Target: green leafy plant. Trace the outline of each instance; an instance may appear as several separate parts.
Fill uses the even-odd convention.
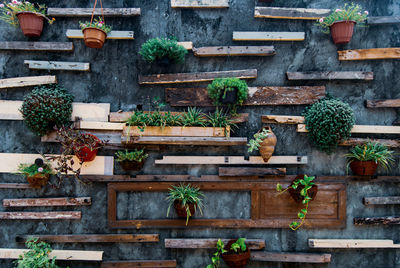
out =
[[[55,255],[51,260],[49,257],[49,253],[53,251],[50,245],[46,243],[41,241],[37,238],[29,237],[25,243],[26,246],[29,250],[22,255],[20,255],[18,260],[15,261],[15,267],[18,268],[60,268],[56,264],[56,259]]]
[[[44,5],[34,4],[27,1],[22,1],[12,0],[12,1],[8,3],[4,2],[5,3],[0,4],[0,20],[2,20],[9,24],[14,25],[12,26],[18,27],[19,23],[19,21],[17,17],[17,13],[22,12],[32,12],[37,14],[35,15],[41,16],[46,19],[49,23],[50,24],[51,24],[56,20],[53,18],[51,19],[46,16],[46,6]]]
[[[115,155],[116,155],[117,159],[115,160],[118,162],[126,161],[130,161],[141,162],[148,158],[148,154],[145,153],[143,149],[141,150],[136,149],[133,151],[129,152],[128,150],[122,151],[117,151]]]
[[[88,21],[84,22],[79,22],[79,24],[81,28],[81,30],[91,27],[99,29],[103,31],[107,34],[112,31],[112,27],[105,24],[104,20],[100,17],[97,17],[99,18],[93,20],[92,22]]]
[[[249,148],[248,147],[248,152],[253,152],[254,150],[258,150],[261,145],[261,144],[266,137],[267,139],[268,135],[272,132],[268,129],[266,128],[262,128],[264,129],[260,132],[258,132],[253,135],[254,139],[251,139],[247,145]]]
[[[329,33],[330,31],[330,26],[336,22],[341,21],[354,21],[356,22],[358,26],[365,26],[365,23],[368,15],[368,11],[366,11],[362,12],[362,7],[351,2],[350,6],[349,4],[345,4],[342,8],[339,8],[332,12],[329,16],[322,18],[319,19],[317,25],[319,25],[324,33]]]
[[[313,199],[308,195],[308,191],[316,184],[312,181],[316,178],[314,176],[310,177],[304,174],[304,178],[295,180],[288,188],[284,189],[283,189],[282,185],[278,183],[276,187],[276,191],[277,190],[279,194],[281,194],[287,191],[290,187],[294,189],[295,190],[299,187],[303,187],[300,192],[301,197],[303,198],[302,203],[305,207],[299,211],[297,215],[298,217],[301,221],[300,222],[296,221],[294,221],[288,226],[294,231],[298,229],[304,224],[308,210],[309,202]]]
[[[50,163],[40,158],[37,158],[34,164],[20,164],[18,168],[18,172],[23,174],[28,177],[31,177],[36,175],[37,174],[47,174],[51,175],[55,173],[54,172],[50,165]]]
[[[356,146],[349,151],[351,152],[345,155],[348,159],[347,164],[347,170],[352,162],[357,160],[360,161],[372,161],[383,166],[385,170],[389,170],[394,161],[393,157],[394,151],[390,151],[386,146],[380,143],[376,142],[368,142],[360,146]]]
[[[166,200],[169,201],[169,206],[167,212],[167,216],[168,216],[171,208],[175,202],[179,202],[183,208],[185,206],[187,216],[186,224],[187,226],[191,214],[189,205],[194,204],[195,212],[198,207],[202,215],[202,209],[203,205],[202,200],[204,196],[198,187],[193,187],[189,184],[185,185],[186,184],[181,184],[178,186],[174,186],[174,185],[169,188],[169,192]]]
[[[220,256],[228,252],[229,251],[225,250],[225,246],[221,239],[220,238],[217,242],[217,251],[214,253],[212,259],[211,257],[212,264],[207,265],[207,268],[218,268],[220,264],[221,258]],[[230,251],[234,252],[235,253],[241,253],[246,252],[247,248],[246,244],[245,243],[246,238],[238,238],[235,242],[231,244]]]
[[[245,242],[246,239],[244,238],[238,238],[236,242],[231,245],[230,249],[236,253],[245,252],[247,249]]]
[[[26,125],[34,134],[41,136],[46,134],[50,131],[54,129],[54,127],[61,127],[70,123],[71,119],[73,96],[67,92],[67,90],[57,85],[50,86],[35,87],[32,92],[25,96],[22,106],[19,111],[21,112]]]
[[[180,64],[184,62],[185,56],[187,54],[187,50],[181,45],[179,45],[175,38],[153,38],[144,43],[141,48],[139,53],[143,58],[147,62],[151,63],[162,60],[166,58],[170,60],[171,62],[175,63]]]
[[[303,113],[305,120],[306,127],[310,139],[319,149],[328,153],[331,153],[334,148],[336,148],[339,142],[348,138],[355,122],[353,109],[348,104],[333,98],[325,98],[307,107]]]
[[[183,126],[205,126],[206,124],[206,117],[204,113],[199,109],[198,109],[195,107],[189,107],[187,111],[187,112],[182,115],[182,122]]]

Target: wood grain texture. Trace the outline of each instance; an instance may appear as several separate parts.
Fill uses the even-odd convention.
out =
[[[86,130],[90,130],[109,131],[120,131],[122,132],[126,124],[124,123],[117,123],[105,122],[85,121],[79,121],[78,123],[77,121],[76,127],[77,129]]]
[[[51,8],[49,7],[47,11],[47,15],[51,17],[90,17],[92,14],[93,8]],[[96,16],[100,16],[104,13],[104,16],[126,17],[137,16],[141,15],[141,8],[103,8],[103,13],[102,13],[100,8],[96,8],[94,14]]]
[[[137,261],[132,260],[130,261],[110,261],[102,262],[101,264],[101,268],[132,268],[139,267],[158,268],[164,268],[177,267],[176,264],[176,260],[135,260]]]
[[[174,8],[228,8],[229,6],[229,0],[171,0],[171,7]]]
[[[193,48],[193,42],[189,41],[183,41],[181,42],[177,42],[179,46],[180,45],[184,47],[184,48],[188,50],[192,50]]]
[[[247,145],[247,137],[228,137],[230,138],[222,137],[165,137],[159,136],[161,137],[154,137],[150,136],[144,137],[132,137],[128,139],[124,135],[122,138],[122,143],[127,144],[134,144],[157,145],[188,145],[192,146],[196,145],[201,146],[224,146]]]
[[[0,50],[11,50],[34,51],[38,51],[59,52],[71,52],[75,49],[72,42],[41,42],[19,41],[1,41],[0,44]]]
[[[396,225],[400,224],[400,217],[394,216],[390,216],[386,217],[374,217],[354,218],[354,225]]]
[[[29,77],[18,77],[14,78],[0,79],[0,89],[13,88],[31,86],[42,85],[58,83],[57,82],[56,76],[31,76]]]
[[[164,241],[165,248],[196,249],[203,248],[211,248],[215,250],[218,239],[209,238],[205,239],[196,238],[188,239],[179,239],[166,238]],[[251,250],[260,250],[265,248],[265,240],[259,239],[246,239],[245,243],[247,247]],[[230,239],[221,239],[224,244],[228,244],[227,243],[234,238]]]
[[[340,142],[339,145],[340,146],[352,146],[361,145],[366,143],[370,141],[380,143],[388,147],[395,148],[400,148],[400,140],[379,139],[359,138],[350,138],[348,139]]]
[[[351,133],[367,134],[400,134],[400,126],[393,126],[373,125],[354,125],[351,131]],[[297,127],[297,132],[308,132],[306,128],[305,124],[298,124]]]
[[[193,48],[194,55],[200,57],[228,56],[272,56],[276,54],[273,46],[215,46],[213,47],[205,47]]]
[[[236,41],[304,41],[305,37],[305,33],[303,32],[235,32],[234,30],[233,35],[233,40]]]
[[[3,207],[37,207],[68,206],[85,206],[91,205],[91,197],[81,197],[75,198],[64,197],[60,198],[36,198],[14,199],[3,199]]]
[[[299,124],[304,123],[304,117],[302,116],[295,116],[277,115],[263,115],[262,117],[261,115],[262,121],[262,123],[271,124],[269,123],[288,124]]]
[[[252,168],[240,167],[219,167],[218,175],[221,176],[233,177],[254,176],[261,176],[272,175],[281,176],[286,175],[286,168],[256,168],[250,167]]]
[[[396,205],[400,204],[400,196],[387,196],[385,197],[364,197],[363,200],[364,205]]]
[[[399,59],[400,57],[400,48],[375,48],[371,49],[366,49],[348,50],[338,51],[339,60],[343,61],[354,60],[367,60],[388,59]]]
[[[333,71],[330,71],[326,72],[286,72],[288,80],[362,80],[369,81],[373,80],[373,72],[369,72],[347,71],[343,71],[339,72]]]
[[[307,164],[308,160],[307,156],[272,156],[268,162],[264,162],[261,156],[250,156],[248,161],[242,156],[178,156],[166,156],[165,154],[161,160],[155,160],[155,164],[166,164],[189,165],[193,164],[202,165],[261,165],[284,164]]]
[[[281,262],[304,263],[331,263],[331,254],[317,253],[306,253],[284,252],[252,252],[250,260],[254,261],[273,262]]]
[[[33,189],[33,188],[30,184],[26,183],[0,183],[0,189]]]
[[[78,62],[72,62],[50,61],[43,61],[29,60],[25,60],[23,64],[27,64],[29,69],[38,70],[55,70],[76,71],[90,71],[90,63]]]
[[[367,18],[367,24],[370,25],[374,25],[391,24],[395,24],[400,23],[400,16],[372,16]]]
[[[82,215],[80,211],[53,211],[51,212],[0,212],[0,219],[5,220],[77,220],[81,219],[81,215]]]
[[[400,99],[388,99],[386,100],[366,100],[365,104],[367,108],[399,108],[400,106]]]
[[[103,251],[91,251],[71,250],[53,250],[49,253],[49,257],[51,260],[54,256],[58,260],[81,261],[102,261]],[[22,255],[29,250],[25,249],[18,249],[0,248],[0,259],[18,259],[20,255]]]
[[[108,33],[106,39],[129,40],[133,40],[134,38],[134,32],[132,31],[112,31]],[[83,32],[81,30],[69,29],[68,29],[66,33],[67,38],[71,38],[82,39],[84,38]]]
[[[310,248],[347,248],[345,249],[352,248],[400,248],[400,245],[394,244],[392,240],[385,240],[363,239],[309,239],[308,244]]]
[[[316,20],[320,18],[328,15],[331,11],[328,9],[317,9],[295,8],[271,7],[265,7],[255,6],[254,18],[264,18],[287,19],[310,20]]]
[[[27,240],[28,237],[38,237],[40,241],[44,241],[50,243],[123,243],[154,242],[159,242],[159,234],[95,234],[57,235],[34,235],[22,235],[16,236],[16,242],[23,243]]]
[[[225,137],[225,136],[229,137],[230,129],[229,127],[225,128],[209,127],[165,127],[148,126],[143,130],[136,126],[124,126],[122,135],[125,137],[132,137],[139,136],[137,137],[150,136],[166,136],[189,137]]]

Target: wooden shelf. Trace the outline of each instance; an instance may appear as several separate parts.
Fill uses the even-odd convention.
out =
[[[38,235],[24,235],[16,236],[16,242],[20,243],[24,243],[28,237],[38,237],[40,241],[44,241],[50,243],[136,243],[159,242],[159,234],[91,234],[69,235]]]
[[[364,197],[363,200],[364,205],[399,205],[400,203],[400,196],[387,196],[385,197]]]
[[[264,162],[261,156],[251,156],[248,161],[242,156],[163,156],[163,159],[159,160],[155,160],[155,164],[163,164],[192,165],[264,165],[287,164],[307,164],[308,160],[307,156],[272,156],[268,162]]]
[[[23,64],[27,64],[29,69],[36,70],[55,70],[76,71],[90,71],[90,63],[78,62],[72,62],[50,61],[41,61],[29,60],[25,60]]]
[[[331,263],[331,254],[319,253],[321,254],[315,253],[303,253],[283,252],[251,252],[251,259],[249,259],[253,261],[274,262],[280,262],[303,263]]]
[[[400,126],[394,126],[374,125],[354,125],[351,131],[351,133],[365,134],[365,133],[370,134],[400,134]],[[308,132],[306,129],[306,125],[304,124],[298,124],[297,127],[297,132]]]
[[[231,177],[235,177],[256,176],[265,176],[269,175],[282,176],[286,175],[286,168],[266,168],[240,167],[234,168],[236,167],[220,167],[219,170],[219,176]]]
[[[348,71],[338,72],[331,71],[327,72],[286,72],[288,80],[362,80],[369,81],[373,80],[373,72],[366,72]]]
[[[82,215],[80,211],[51,211],[49,212],[0,212],[0,219],[3,220],[77,220],[81,219],[81,215]]]
[[[247,137],[228,137],[230,138],[222,137],[163,137],[153,137],[149,136],[147,137],[132,137],[128,140],[123,138],[122,142],[125,144],[134,144],[157,145],[186,145],[207,146],[224,146],[247,145]]]
[[[216,246],[218,239],[209,238],[205,239],[196,238],[194,239],[178,239],[164,238],[165,248],[186,249],[212,248],[213,250]],[[265,240],[259,239],[246,239],[245,243],[250,250],[260,250],[265,248]],[[221,239],[225,245],[226,244],[233,239]]]
[[[49,257],[51,260],[54,256],[57,260],[80,261],[102,261],[103,251],[90,251],[70,250],[53,250],[49,253]],[[29,250],[27,249],[18,249],[0,248],[0,259],[18,259],[20,255],[22,255]]]
[[[303,32],[233,32],[233,40],[236,41],[304,41],[305,37],[305,33]]]
[[[213,47],[207,47],[193,48],[194,55],[200,57],[228,56],[272,56],[276,54],[273,46],[215,46]]]
[[[166,268],[177,267],[176,264],[176,260],[130,260],[126,261],[110,261],[102,262],[101,264],[101,268],[126,268],[145,267],[149,267]]]
[[[304,117],[302,116],[295,116],[277,115],[263,115],[262,117],[261,115],[262,123],[268,124],[272,123],[283,124],[299,124],[304,123]]]
[[[230,127],[223,128],[219,127],[193,127],[171,126],[162,127],[154,126],[147,126],[144,130],[136,126],[124,126],[123,133],[122,132],[123,139],[130,139],[127,137],[142,137],[146,136],[155,137],[199,137],[219,137],[228,138],[230,135]]]
[[[91,205],[91,197],[82,197],[74,198],[65,197],[61,198],[36,198],[14,199],[3,199],[3,207],[44,207],[65,206],[86,206]]]
[[[295,8],[271,7],[262,7],[256,6],[254,16],[256,18],[263,18],[286,19],[309,20],[316,20],[322,17],[325,17],[330,14],[331,10],[329,9],[317,9]]]
[[[362,239],[309,239],[308,242],[310,248],[342,248],[346,249],[357,248],[400,248],[400,245],[394,244],[392,240],[384,240]]]
[[[189,0],[171,0],[171,7],[174,8],[228,8],[229,6],[229,0],[199,0],[195,1]]]
[[[367,24],[370,25],[378,25],[391,24],[395,24],[400,23],[400,16],[373,16],[367,18]]]
[[[58,83],[57,82],[56,76],[31,76],[29,77],[20,77],[14,78],[0,79],[0,89],[13,88],[42,85]]]
[[[47,11],[47,15],[51,17],[90,17],[92,14],[93,8],[51,8],[49,7]],[[141,8],[104,8],[102,13],[100,8],[96,8],[94,14],[96,16],[101,16],[102,14],[105,16],[126,17],[137,16],[141,15]]]
[[[110,39],[129,40],[133,40],[134,38],[134,32],[132,31],[112,31],[108,33],[106,39]],[[67,38],[71,38],[82,39],[84,38],[83,32],[80,30],[68,29],[66,33]]]
[[[39,42],[17,41],[1,41],[0,44],[0,50],[11,50],[34,51],[39,51],[60,52],[71,52],[75,49],[72,42]]]
[[[354,218],[354,225],[399,225],[400,223],[400,217],[394,216],[390,216],[386,217],[376,217]]]
[[[366,49],[348,50],[338,51],[339,60],[343,61],[356,60],[367,60],[388,59],[399,59],[400,57],[400,48],[375,48],[371,49]]]
[[[350,138],[348,139],[340,142],[339,145],[342,146],[351,146],[362,145],[370,141],[380,143],[388,147],[395,148],[400,148],[400,140],[379,139],[360,138]]]
[[[367,108],[399,108],[400,106],[400,99],[389,99],[385,100],[366,100],[366,104],[365,102]]]
[[[0,183],[0,189],[34,189],[30,184],[26,183]]]

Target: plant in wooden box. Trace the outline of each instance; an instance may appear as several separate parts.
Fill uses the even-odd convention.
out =
[[[83,22],[79,23],[81,28],[84,35],[84,41],[86,46],[90,48],[102,48],[103,46],[108,33],[111,31],[111,26],[106,25],[104,20],[104,16],[103,18],[99,17],[97,19],[93,19],[92,15],[91,21]]]
[[[44,186],[48,183],[49,176],[53,174],[54,174],[54,172],[49,163],[40,158],[37,158],[33,164],[20,164],[18,168],[18,172],[24,174],[26,177],[29,184],[34,188],[40,188]]]
[[[281,194],[288,191],[289,193],[296,203],[302,203],[305,207],[299,211],[297,215],[301,222],[293,221],[289,226],[292,230],[296,230],[300,228],[304,224],[305,220],[308,210],[309,202],[313,200],[317,194],[318,188],[313,181],[316,177],[309,177],[304,174],[303,174],[297,176],[286,189],[283,189],[282,185],[278,183],[276,187],[277,191]]]
[[[135,149],[137,150],[130,152],[128,150],[122,151],[117,151],[115,155],[116,155],[117,159],[116,160],[121,166],[125,171],[137,171],[141,170],[143,166],[145,161],[148,157],[148,154],[145,153],[143,149],[139,150]]]
[[[49,86],[45,86],[35,87],[24,99],[20,112],[21,112],[25,123],[28,128],[37,135],[41,136],[47,134],[56,127],[61,127],[70,123],[71,120],[73,96],[67,92],[67,90],[57,85],[51,85]]]
[[[272,131],[270,127],[265,127],[262,129],[263,130],[258,132],[253,135],[254,139],[249,140],[248,148],[248,152],[252,152],[255,150],[259,150],[260,153],[264,161],[265,162],[269,162],[268,161],[271,157],[274,151],[277,140],[275,135]]]
[[[353,109],[348,104],[333,98],[327,97],[307,107],[303,113],[305,120],[306,127],[310,139],[319,149],[328,153],[332,152],[333,149],[337,147],[338,143],[342,140],[347,139],[350,135],[355,122]]]
[[[232,114],[236,114],[237,109],[237,105],[242,105],[245,100],[247,99],[248,95],[248,88],[247,83],[243,80],[236,78],[218,78],[213,80],[212,84],[209,84],[207,88],[209,97],[213,100],[216,106],[222,105],[228,105],[229,109],[230,109]]]
[[[60,268],[56,264],[56,256],[50,259],[49,254],[52,250],[51,246],[47,243],[39,240],[38,238],[32,237],[28,237],[25,243],[25,245],[29,250],[23,253],[25,254],[19,256],[19,259],[15,261],[15,267],[18,268]]]
[[[16,27],[19,25],[25,36],[30,37],[40,37],[43,29],[43,23],[45,19],[51,24],[56,20],[54,18],[50,19],[46,16],[46,6],[44,5],[35,4],[25,1],[12,0],[11,2],[7,3],[0,4],[0,19]]]
[[[193,187],[189,184],[186,185],[181,183],[178,187],[173,185],[170,189],[169,187],[169,192],[167,197],[167,201],[169,201],[169,206],[167,212],[168,217],[170,210],[173,205],[179,218],[186,218],[186,225],[187,225],[190,217],[194,215],[198,207],[202,215],[202,210],[203,204],[202,202],[203,194],[198,187]]]
[[[332,38],[335,44],[344,44],[349,43],[351,39],[353,34],[354,26],[364,26],[368,15],[368,11],[362,11],[360,6],[353,3],[351,5],[345,4],[343,8],[339,9],[339,8],[332,12],[329,16],[322,18],[318,19],[318,25],[322,27],[324,33],[328,33],[331,32]]]
[[[207,265],[207,268],[218,268],[220,264],[220,260],[221,256],[224,261],[229,267],[234,268],[242,268],[246,266],[249,261],[250,257],[250,251],[246,245],[245,238],[240,238],[236,240],[230,240],[226,245],[219,239],[217,242],[217,252],[214,253],[212,259],[211,257],[212,264]]]
[[[349,167],[350,167],[354,174],[364,176],[371,176],[375,174],[378,165],[381,165],[385,170],[389,170],[394,161],[393,156],[394,152],[389,150],[385,145],[375,142],[369,142],[359,146],[356,146],[350,150],[350,153],[346,154],[348,159],[347,164],[347,171]]]
[[[145,42],[142,46],[139,53],[143,58],[146,62],[152,63],[154,62],[158,64],[163,66],[167,66],[173,63],[180,64],[184,62],[185,56],[187,53],[187,49],[181,45],[179,45],[176,39],[172,38],[154,38]]]

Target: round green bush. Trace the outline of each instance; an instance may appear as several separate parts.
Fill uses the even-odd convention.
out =
[[[336,148],[339,142],[348,138],[355,122],[354,114],[352,109],[348,104],[336,99],[330,98],[326,98],[317,102],[306,108],[303,114],[305,118],[306,130],[307,128],[310,140],[321,150],[330,153],[335,148]]]
[[[57,85],[52,85],[46,86],[35,87],[32,92],[24,97],[23,105],[20,109],[21,112],[26,125],[31,131],[37,135],[42,136],[46,134],[54,128],[54,126],[61,127],[59,126],[67,125],[71,120],[73,96],[65,89]]]
[[[147,41],[143,44],[139,53],[143,58],[146,62],[152,63],[158,60],[161,60],[166,57],[173,63],[183,63],[188,50],[181,45],[179,45],[175,39],[163,38],[154,38]]]

